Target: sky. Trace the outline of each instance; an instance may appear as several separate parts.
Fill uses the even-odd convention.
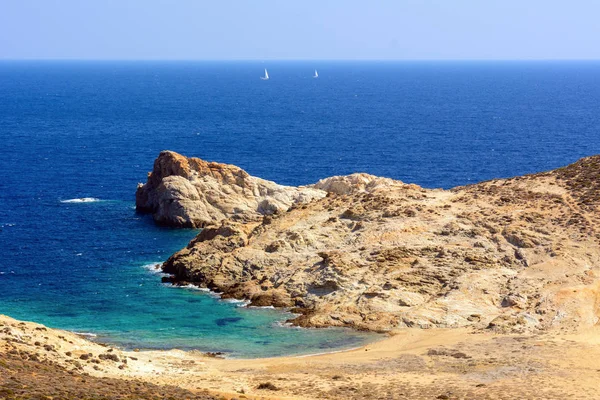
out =
[[[600,59],[600,0],[279,0],[0,0],[0,59],[216,60],[331,59],[354,60],[573,59]]]

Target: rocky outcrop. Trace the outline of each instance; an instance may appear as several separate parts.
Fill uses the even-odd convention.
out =
[[[555,171],[509,179],[500,179],[448,190],[431,190],[389,179],[363,174],[329,178],[303,190],[317,190],[327,195],[316,195],[309,201],[296,201],[286,210],[252,219],[241,219],[221,213],[217,223],[208,226],[185,248],[168,259],[162,267],[175,281],[190,282],[222,292],[223,296],[250,300],[252,304],[291,307],[300,315],[292,323],[309,327],[342,326],[381,331],[399,327],[472,327],[512,332],[571,329],[598,324],[600,313],[599,195],[598,191],[599,157],[591,157]]]
[[[305,203],[325,196],[325,191],[309,188],[299,188],[280,185],[273,182],[250,176],[247,172],[236,166],[205,161],[197,158],[187,158],[172,151],[163,151],[155,161],[153,171],[148,174],[147,183],[139,185],[136,194],[136,207],[139,212],[151,213],[155,221],[160,224],[179,227],[192,227],[197,228],[229,218],[248,221],[267,215],[287,210],[293,204]]]

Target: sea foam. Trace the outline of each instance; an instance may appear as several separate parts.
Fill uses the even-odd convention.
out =
[[[102,201],[101,199],[90,197],[86,197],[82,198],[78,198],[63,200],[61,200],[61,203],[85,203],[98,202]]]
[[[164,273],[161,268],[162,264],[161,262],[157,262],[148,264],[142,266],[143,269],[145,269],[151,273],[151,274],[160,276],[162,277],[169,276],[169,274]]]
[[[86,332],[82,332],[72,331],[72,333],[83,337],[94,338],[98,336],[95,334]]]
[[[186,285],[167,283],[162,283],[162,285],[168,287],[172,288],[185,289],[193,291],[198,291],[203,292],[215,298],[220,299],[222,292],[216,292],[211,290],[207,288],[201,287],[191,284],[184,284]]]
[[[166,282],[167,283],[163,283],[163,285],[168,287],[186,289],[190,290],[206,292],[207,293],[213,293],[207,288],[198,287],[198,286],[191,284],[179,285],[181,284],[174,284]]]
[[[141,267],[153,273],[160,274],[158,273],[162,273],[161,267],[160,269],[161,264],[160,262],[156,262],[154,263],[146,264]]]
[[[223,302],[235,304],[238,306],[236,307],[246,307],[252,302],[249,300],[242,300],[230,298],[231,299],[222,299]]]

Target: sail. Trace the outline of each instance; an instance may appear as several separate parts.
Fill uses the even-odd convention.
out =
[[[318,73],[316,69],[315,68],[314,75],[313,77],[315,78],[318,78]]]
[[[267,71],[265,68],[265,79],[269,79],[269,76]]]

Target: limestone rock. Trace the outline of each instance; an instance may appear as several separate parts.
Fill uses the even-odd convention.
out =
[[[363,173],[356,173],[346,176],[336,176],[320,180],[320,181],[313,185],[314,188],[326,191],[327,192],[342,195],[363,192],[372,192],[379,188],[390,184],[392,180],[388,178],[383,178]]]
[[[326,192],[311,188],[299,188],[280,185],[273,182],[250,176],[247,172],[236,166],[205,161],[197,158],[188,158],[171,151],[163,151],[155,161],[153,171],[149,173],[147,183],[139,185],[136,194],[136,207],[138,211],[152,214],[155,221],[160,224],[182,227],[202,227],[231,217],[241,220],[252,220],[261,216],[284,211],[294,204],[305,203],[325,196]]]
[[[292,307],[292,311],[302,314],[292,322],[307,327],[343,326],[380,331],[401,327],[471,327],[498,331],[527,332],[554,329],[572,329],[597,324],[600,318],[600,212],[600,156],[588,158],[558,170],[508,179],[499,179],[447,190],[431,190],[389,179],[360,174],[323,179],[311,187],[295,188],[284,187],[249,176],[239,168],[190,159],[167,152],[160,155],[146,185],[138,189],[138,207],[155,213],[155,219],[185,226],[207,226],[189,245],[169,258],[162,268],[174,278],[224,292],[223,296],[249,300],[254,304]]]

